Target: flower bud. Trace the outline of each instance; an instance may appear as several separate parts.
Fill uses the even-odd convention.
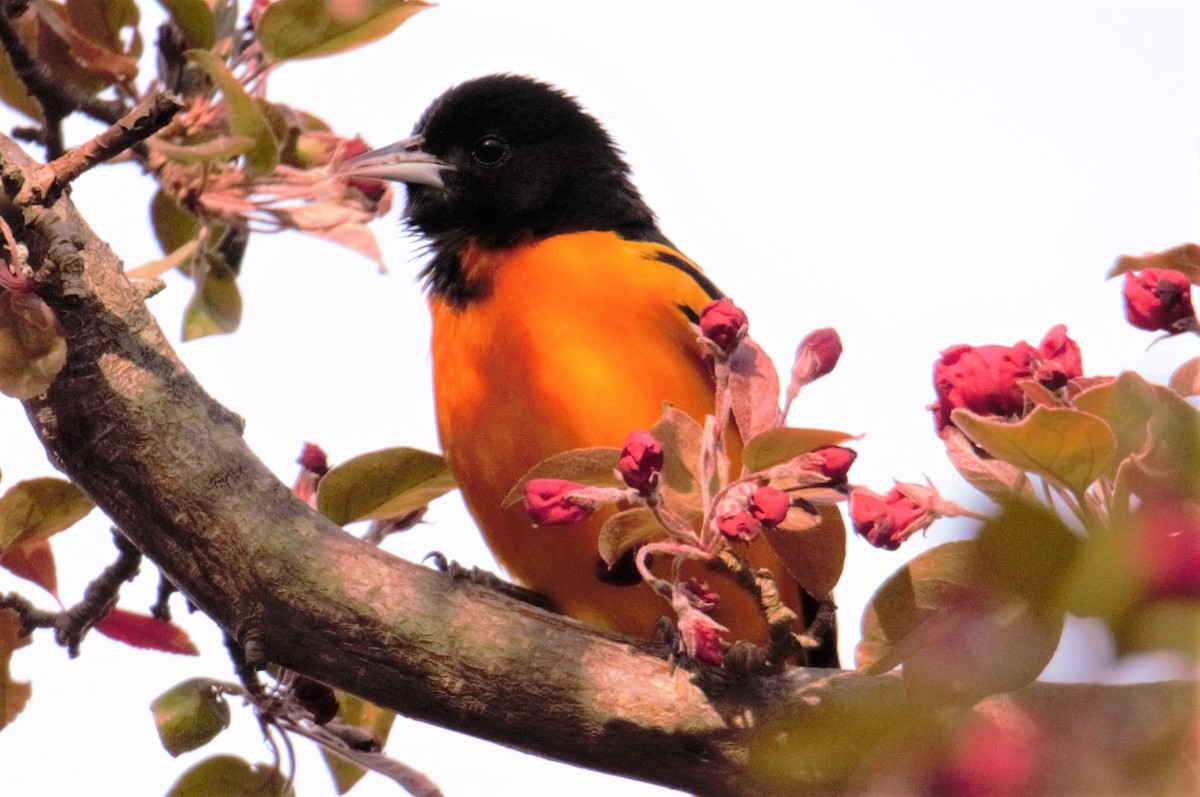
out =
[[[1149,593],[1155,597],[1200,600],[1200,507],[1192,500],[1172,495],[1162,495],[1146,501],[1134,511],[1132,519],[1135,567]]]
[[[700,582],[695,579],[690,579],[682,585],[688,599],[693,607],[702,611],[710,611],[716,608],[720,600],[719,594],[711,589],[706,582]]]
[[[627,485],[645,495],[653,491],[658,482],[658,475],[663,465],[663,449],[661,443],[646,431],[634,431],[629,434],[620,455],[618,470],[621,477]]]
[[[915,533],[928,527],[936,516],[894,487],[884,496],[860,486],[854,488],[849,497],[849,514],[856,532],[875,547],[893,550]]]
[[[528,481],[524,488],[526,508],[530,518],[535,525],[551,526],[573,524],[585,519],[595,510],[596,505],[575,493],[589,489],[585,485],[561,479],[539,478]]]
[[[1183,273],[1169,269],[1148,268],[1138,272],[1126,272],[1123,290],[1126,317],[1129,323],[1138,328],[1149,331],[1163,331],[1174,334],[1197,326],[1195,310],[1191,302],[1189,280]]]
[[[785,520],[790,506],[790,497],[782,491],[768,486],[761,486],[756,489],[750,498],[750,511],[754,519],[764,526],[769,527],[777,526]]]
[[[826,446],[811,452],[821,461],[820,468],[831,484],[843,484],[847,481],[849,469],[857,457],[857,451],[841,446]]]
[[[761,530],[762,524],[748,509],[727,514],[717,517],[716,525],[719,531],[726,537],[732,540],[738,540],[749,541],[755,538]]]
[[[1049,331],[1038,346],[1034,377],[1040,384],[1051,390],[1058,390],[1065,386],[1070,379],[1081,377],[1083,373],[1080,347],[1077,343],[1066,334],[1066,325],[1058,324]]]
[[[834,369],[843,351],[842,343],[836,330],[832,328],[821,328],[809,333],[798,346],[792,372],[792,386],[797,389],[826,375]]]
[[[934,367],[934,384],[938,400],[928,407],[934,412],[938,432],[951,424],[950,415],[955,408],[964,408],[978,414],[1006,417],[1020,416],[1025,410],[1025,397],[1017,382],[1032,375],[1032,364],[1038,352],[1026,343],[1021,342],[1011,347],[992,345],[978,346],[958,345],[944,350]]]
[[[689,587],[676,584],[673,589],[672,605],[677,614],[677,629],[686,653],[698,660],[719,666],[723,660],[720,633],[729,630],[715,621],[696,606],[694,596]]]
[[[297,461],[301,468],[292,488],[293,495],[315,509],[317,490],[320,479],[329,471],[328,461],[325,452],[317,445],[306,442]]]
[[[699,318],[699,324],[702,335],[714,344],[716,348],[728,356],[735,350],[747,333],[748,321],[746,314],[727,297],[706,305]]]

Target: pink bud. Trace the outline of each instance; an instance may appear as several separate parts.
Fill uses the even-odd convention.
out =
[[[821,470],[833,484],[842,484],[846,482],[850,468],[856,459],[858,453],[851,449],[840,446],[826,446],[811,452],[821,459]]]
[[[728,539],[749,541],[755,538],[761,529],[762,525],[758,519],[749,511],[744,510],[717,517],[717,528]]]
[[[1006,417],[1020,416],[1024,412],[1025,399],[1017,381],[1031,376],[1033,363],[1038,352],[1026,343],[1021,342],[1011,347],[992,345],[978,346],[958,345],[944,350],[934,367],[934,384],[938,400],[929,407],[934,412],[938,431],[951,424],[951,412],[957,408],[964,408],[978,414]]]
[[[306,442],[297,461],[301,468],[292,488],[293,495],[315,509],[318,484],[320,480],[329,470],[326,454],[319,446]]]
[[[798,346],[792,372],[792,385],[797,389],[824,376],[833,370],[839,360],[843,350],[840,337],[834,328],[821,328],[809,333]]]
[[[329,470],[327,455],[320,446],[309,442],[305,442],[297,462],[305,470],[313,472],[320,476],[325,475]]]
[[[585,519],[595,510],[596,505],[571,494],[580,491],[586,491],[588,486],[565,480],[559,479],[539,478],[528,481],[524,489],[527,512],[534,524],[548,526],[573,524]]]
[[[852,490],[849,500],[849,513],[856,532],[874,546],[892,551],[915,533],[927,527],[936,518],[935,514],[906,496],[894,487],[885,497],[859,485]]]
[[[1067,327],[1061,323],[1051,328],[1039,345],[1035,378],[1046,387],[1053,390],[1060,389],[1071,379],[1083,376],[1081,352],[1077,343],[1066,334]]]
[[[1132,519],[1135,566],[1151,595],[1164,598],[1200,599],[1200,507],[1193,501],[1173,495],[1164,495],[1144,502],[1134,513]]]
[[[754,519],[766,527],[774,527],[785,521],[790,505],[790,499],[787,494],[777,489],[767,486],[762,486],[757,488],[751,496],[750,505],[750,511]]]
[[[727,355],[734,351],[745,336],[748,329],[748,320],[746,314],[727,297],[709,304],[704,308],[699,317],[699,324],[702,335],[712,341],[720,351]]]
[[[1138,328],[1149,331],[1163,331],[1174,334],[1189,328],[1197,328],[1196,315],[1190,299],[1190,283],[1183,273],[1169,269],[1148,268],[1138,272],[1126,272],[1123,290],[1126,317],[1129,323]]]
[[[663,449],[661,443],[646,431],[634,431],[629,434],[620,455],[618,470],[622,478],[627,485],[645,495],[653,491],[658,482],[658,475],[663,465]]]

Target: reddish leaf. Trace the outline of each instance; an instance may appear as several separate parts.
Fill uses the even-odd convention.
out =
[[[95,626],[95,630],[108,637],[134,647],[184,655],[198,655],[199,651],[184,630],[170,622],[159,620],[151,616],[131,612],[115,607],[108,615]]]
[[[20,637],[20,621],[15,613],[7,610],[0,610],[0,729],[4,728],[22,711],[29,699],[31,692],[31,683],[14,681],[10,677],[9,664],[13,652],[30,643],[30,636]]]
[[[763,533],[791,576],[810,594],[822,598],[829,594],[840,579],[845,561],[847,536],[841,512],[836,506],[819,507],[821,519],[808,527],[807,518],[813,518],[798,508],[792,508],[785,523],[777,528],[764,528]]]
[[[41,539],[16,546],[0,555],[0,566],[20,577],[36,584],[57,597],[57,578],[55,561],[49,540]]]
[[[1125,255],[1118,258],[1108,274],[1109,279],[1130,271],[1140,271],[1147,268],[1171,269],[1186,274],[1192,283],[1200,283],[1200,244],[1188,243],[1159,252],[1139,256]]]
[[[732,409],[738,431],[743,440],[748,440],[765,431],[774,428],[777,424],[779,413],[780,383],[774,365],[766,353],[747,336],[729,358],[730,375],[729,386],[732,399]]]

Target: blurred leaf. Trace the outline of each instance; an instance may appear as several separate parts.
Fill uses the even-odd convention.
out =
[[[976,543],[981,571],[986,584],[1008,595],[1023,600],[1036,612],[1057,612],[1063,609],[1064,594],[1072,565],[1083,544],[1083,540],[1072,532],[1058,516],[1041,504],[1028,501],[1010,500],[1005,504],[1001,513],[988,521],[979,532]]]
[[[640,507],[615,513],[606,520],[599,533],[599,554],[609,568],[612,568],[625,553],[643,543],[665,537],[665,530],[650,509]]]
[[[790,461],[796,457],[826,446],[836,445],[854,439],[854,435],[832,430],[783,427],[766,431],[753,437],[746,445],[742,455],[745,467],[751,472],[755,472]]]
[[[66,0],[65,6],[73,26],[80,31],[85,31],[89,37],[111,51],[122,52],[137,60],[142,53],[142,41],[137,28],[140,20],[140,11],[134,0]]]
[[[1124,529],[1109,529],[1105,528],[1092,535],[1082,544],[1069,575],[1064,594],[1064,602],[1067,610],[1080,617],[1101,617],[1111,626],[1120,625],[1125,617],[1142,598],[1143,592],[1139,577],[1132,565],[1134,552],[1130,538]]]
[[[1032,485],[1023,470],[1003,460],[981,456],[967,437],[955,426],[947,426],[941,433],[951,463],[965,480],[997,503],[1003,504],[1019,495],[1033,497]]]
[[[199,651],[185,631],[180,627],[168,621],[114,607],[95,627],[96,631],[107,637],[134,647],[181,655],[199,655]]]
[[[64,330],[51,309],[36,295],[11,291],[0,291],[0,392],[23,401],[46,393],[66,362],[67,350]]]
[[[227,334],[236,330],[241,323],[242,303],[234,271],[225,264],[215,259],[210,250],[205,250],[199,259],[203,264],[203,268],[193,270],[198,279],[193,295],[185,310],[182,338],[187,341],[215,334]]]
[[[872,598],[864,614],[862,639],[856,650],[857,669],[867,674],[880,674],[903,662],[904,681],[912,696],[931,700],[972,702],[989,694],[1017,689],[1036,679],[1056,650],[1064,619],[1063,612],[1032,613],[1028,604],[1016,596],[984,587],[978,545],[972,541],[949,543],[921,553],[885,581]]]
[[[31,695],[31,683],[11,680],[10,664],[12,655],[16,650],[29,644],[32,638],[28,636],[20,636],[21,624],[15,612],[0,608],[0,731],[13,721],[23,710]]]
[[[201,228],[199,218],[184,208],[170,195],[159,189],[153,196],[150,207],[151,220],[155,236],[163,253],[168,254],[175,252],[187,244],[194,241]],[[250,139],[243,139],[248,144]]]
[[[336,694],[339,705],[338,717],[345,723],[360,729],[377,741],[381,747],[385,744],[396,716],[395,712],[381,708],[348,693],[338,690]],[[330,752],[328,748],[322,747],[321,752],[333,778],[336,790],[339,795],[347,793],[366,773],[366,769],[342,757]]]
[[[29,93],[24,83],[18,76],[13,68],[6,50],[0,46],[0,99],[11,108],[19,112],[40,125],[44,123],[43,112],[40,105]]]
[[[34,541],[14,546],[0,553],[0,567],[8,570],[17,576],[36,584],[57,598],[57,576],[55,559],[49,540],[40,539]]]
[[[774,365],[765,351],[746,336],[730,356],[729,363],[730,372],[729,389],[733,414],[737,429],[743,440],[751,438],[776,426],[780,410],[780,382]]]
[[[524,474],[513,487],[502,502],[502,507],[507,507],[524,499],[524,484],[534,478],[551,478],[562,479],[595,486],[625,486],[615,472],[620,456],[620,449],[603,447],[570,450],[558,453],[540,462]]]
[[[185,271],[192,270],[184,268],[200,250],[200,240],[192,240],[164,257],[144,263],[125,273],[130,280],[147,279],[159,277],[171,270],[178,268]]]
[[[152,151],[171,161],[187,165],[198,163],[211,164],[226,162],[251,152],[256,144],[255,139],[244,135],[220,136],[201,143],[186,145],[180,145],[156,138],[148,139],[148,145]],[[193,223],[198,227],[198,220]],[[181,207],[177,209],[186,213]]]
[[[213,13],[206,0],[158,0],[159,5],[165,10],[182,32],[188,44],[192,47],[210,51],[215,43],[215,26]]]
[[[762,532],[783,563],[788,572],[804,589],[817,598],[823,598],[829,594],[840,580],[845,561],[847,536],[841,512],[837,506],[820,506],[821,521],[818,525],[802,530],[789,530],[787,521],[778,528],[763,528]],[[792,519],[794,513],[803,512],[796,507],[789,510],[788,520]]]
[[[336,13],[338,6],[325,0],[278,0],[267,7],[256,29],[257,39],[266,54],[275,60],[312,58],[331,55],[368,44],[389,34],[417,12],[429,7],[427,3],[410,0],[364,0],[353,5],[361,8],[360,14],[340,16]]]
[[[230,708],[224,696],[228,689],[226,685],[208,678],[194,678],[179,683],[153,700],[150,706],[161,742],[165,750],[174,757],[205,745],[228,726],[230,721]]]
[[[1116,444],[1112,430],[1098,417],[1075,409],[1036,407],[1029,415],[1016,422],[981,416],[958,408],[952,414],[953,423],[978,445],[989,453],[1016,466],[1036,473],[1068,487],[1078,496],[1082,496],[1090,484],[1107,473],[1114,465]]]
[[[1130,271],[1138,271],[1149,268],[1171,269],[1184,273],[1192,283],[1200,283],[1200,244],[1188,243],[1155,253],[1149,253],[1141,256],[1123,255],[1117,259],[1107,276],[1111,278]]]
[[[364,222],[373,217],[360,209],[330,202],[312,202],[307,204],[264,209],[279,221],[283,226],[330,241],[366,257],[383,267],[382,253],[374,235]]]
[[[1200,356],[1181,365],[1172,375],[1169,380],[1169,387],[1181,396],[1186,397],[1200,395]]]
[[[254,146],[246,155],[247,163],[251,169],[261,174],[270,174],[279,163],[279,144],[261,110],[242,84],[223,61],[211,52],[201,49],[192,49],[186,54],[190,61],[203,68],[223,95],[232,135],[252,138]]]
[[[252,765],[242,759],[229,755],[217,755],[201,761],[186,772],[172,785],[165,797],[294,797],[295,792],[289,780],[275,768],[261,763]]]
[[[65,480],[52,477],[42,477],[22,481],[10,488],[0,499],[0,553],[14,546],[47,538],[73,525],[91,512],[95,505],[77,486]]]
[[[52,73],[74,82],[80,78],[92,78],[100,81],[102,87],[131,80],[138,75],[137,54],[127,50],[117,35],[111,47],[92,37],[96,34],[114,33],[110,31],[77,28],[69,16],[66,6],[50,0],[33,0],[30,6],[36,12],[42,35],[37,53],[44,66],[51,65]],[[130,41],[140,52],[140,38],[135,38]],[[46,56],[53,56],[48,62]]]
[[[1196,661],[1200,661],[1200,602],[1192,600],[1160,600],[1150,602],[1140,607],[1135,615],[1128,618],[1128,622],[1113,630],[1118,653],[1122,655],[1167,651],[1176,651],[1190,657]]]
[[[397,447],[367,453],[353,458],[331,469],[318,483],[317,509],[336,524],[342,525],[361,520],[384,520],[402,516],[422,507],[438,497],[454,489],[455,485],[444,459],[440,455],[408,447]]]

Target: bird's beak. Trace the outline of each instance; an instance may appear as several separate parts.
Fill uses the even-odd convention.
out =
[[[348,160],[337,170],[339,175],[351,178],[366,178],[432,186],[440,189],[445,187],[440,171],[453,168],[421,150],[424,136],[416,135],[387,146],[364,153]]]

